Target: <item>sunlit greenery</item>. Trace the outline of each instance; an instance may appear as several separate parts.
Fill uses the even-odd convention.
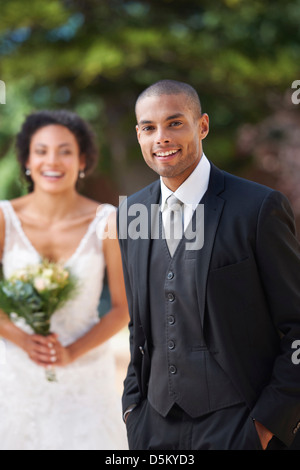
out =
[[[5,81],[7,89],[6,105],[0,105],[0,172],[1,198],[20,192],[12,175],[18,170],[12,162],[14,137],[25,115],[33,109],[65,107],[76,111],[91,123],[96,132],[102,156],[98,169],[115,181],[121,192],[124,188],[128,191],[127,172],[141,159],[135,135],[134,101],[139,92],[154,81],[164,78],[171,78],[186,81],[195,86],[201,97],[204,110],[210,114],[212,131],[205,143],[205,150],[214,161],[227,169],[237,169],[246,162],[235,158],[235,136],[238,126],[246,122],[256,122],[271,113],[269,98],[272,94],[282,95],[299,76],[300,38],[300,0],[285,2],[277,0],[202,0],[160,0],[138,1],[104,0],[52,0],[48,2],[13,0],[1,0],[0,33],[0,79]],[[137,190],[138,177],[131,190]]]

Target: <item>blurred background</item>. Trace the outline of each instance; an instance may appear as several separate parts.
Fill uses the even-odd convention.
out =
[[[67,108],[78,113],[89,122],[95,131],[101,157],[97,170],[85,183],[83,193],[97,200],[118,204],[118,195],[129,195],[154,180],[156,176],[144,163],[136,140],[134,106],[137,95],[150,84],[160,79],[169,78],[189,82],[199,92],[204,110],[210,115],[211,129],[204,143],[205,154],[218,166],[233,173],[268,185],[284,192],[292,204],[300,230],[300,131],[300,80],[298,90],[291,85],[300,78],[300,0],[287,1],[275,0],[157,0],[142,1],[110,0],[51,0],[47,2],[15,0],[1,0],[0,29],[0,80],[5,83],[5,104],[0,104],[0,199],[13,198],[24,192],[15,158],[14,139],[25,116],[33,110]]]
[[[201,98],[203,110],[209,114],[211,126],[209,134],[204,143],[204,150],[209,159],[223,169],[278,189],[287,195],[292,205],[300,233],[300,14],[300,0],[287,1],[275,0],[157,0],[142,1],[110,0],[52,0],[46,1],[0,0],[0,81],[2,94],[0,100],[0,199],[17,197],[26,191],[21,181],[15,155],[15,137],[26,115],[35,110],[65,108],[76,112],[90,123],[95,132],[101,157],[96,171],[85,183],[82,192],[98,201],[118,204],[119,195],[130,195],[158,177],[144,163],[136,140],[134,108],[136,98],[143,89],[157,80],[169,78],[188,82],[195,87]],[[118,339],[116,349],[121,361],[126,360],[120,351]]]

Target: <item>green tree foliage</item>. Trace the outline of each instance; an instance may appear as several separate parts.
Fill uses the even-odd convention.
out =
[[[33,109],[66,107],[78,112],[92,124],[97,134],[102,157],[99,170],[115,179],[120,191],[136,190],[139,181],[131,182],[128,171],[141,159],[135,136],[134,102],[139,92],[154,81],[164,78],[171,78],[189,82],[199,91],[204,110],[211,116],[211,133],[205,143],[205,150],[212,159],[226,169],[238,169],[240,161],[235,158],[235,134],[239,125],[245,122],[257,122],[271,113],[270,96],[283,94],[299,76],[300,36],[300,0],[284,2],[277,0],[186,0],[153,0],[145,1],[97,0],[53,0],[48,2],[13,0],[1,0],[0,33],[0,77],[7,85],[7,104],[1,106],[0,143],[0,157],[11,151],[12,139],[24,115]]]

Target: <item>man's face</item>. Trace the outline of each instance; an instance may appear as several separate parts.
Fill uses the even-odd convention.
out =
[[[138,102],[136,107],[137,123],[136,129],[139,142],[146,164],[162,177],[166,185],[174,191],[192,172],[200,160],[202,155],[202,141],[208,133],[209,127],[209,122],[207,114],[203,114],[200,118],[195,116],[195,112],[190,106],[185,94],[169,95],[152,96],[143,98]]]

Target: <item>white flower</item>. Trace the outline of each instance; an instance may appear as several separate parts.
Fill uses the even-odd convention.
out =
[[[45,278],[49,278],[49,280],[52,276],[54,272],[53,269],[49,268],[48,269],[44,269],[43,274],[42,272],[42,276]]]
[[[40,277],[38,277],[34,279],[34,286],[38,292],[44,291],[45,290],[49,287],[50,283],[50,280],[46,278]]]
[[[25,281],[28,279],[27,274],[28,274],[26,270],[24,269],[20,269],[15,272],[11,279],[14,280],[18,280]]]

